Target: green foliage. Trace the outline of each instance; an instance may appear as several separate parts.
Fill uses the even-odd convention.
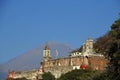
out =
[[[50,72],[45,72],[42,76],[43,80],[55,80],[54,74],[53,76]]]
[[[95,47],[95,51],[103,53],[106,55],[113,49],[115,50],[110,53],[112,53],[120,49],[120,19],[119,19],[116,21],[115,22],[111,27],[111,29],[108,33],[101,37],[97,39],[94,45]]]
[[[108,50],[108,54],[110,58],[110,66],[109,64],[110,70],[114,71],[112,72],[116,71],[116,73],[120,73],[120,66],[119,62],[120,58],[120,19],[116,21],[115,22],[111,27],[111,30],[108,35],[110,36],[112,41]]]
[[[110,79],[115,80],[120,80],[120,77],[117,77],[116,79],[116,75],[120,76],[120,19],[117,20],[112,24],[111,29],[108,33],[101,37],[97,39],[94,45],[95,47],[95,51],[98,52],[102,53],[106,56],[108,57],[109,61],[108,69],[106,73],[105,74],[101,74],[101,75],[95,77],[94,80],[112,80]]]
[[[120,80],[120,73],[107,72],[104,72],[96,76],[94,76],[93,80]]]
[[[72,71],[71,71],[67,73],[62,75],[58,80],[94,80],[92,79],[93,77],[94,76],[98,74],[99,74],[101,73],[97,71],[87,70],[74,70]]]

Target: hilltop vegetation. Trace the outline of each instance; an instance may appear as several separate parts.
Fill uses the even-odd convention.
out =
[[[120,47],[119,48],[120,42],[120,19],[116,20],[112,25],[111,28],[112,29],[103,36],[99,37],[96,41],[94,45],[95,49],[96,52],[100,52],[104,54],[104,55],[108,55],[108,53],[112,53],[117,52],[118,54]]]
[[[107,73],[106,71],[107,77],[108,79],[119,80],[120,80],[120,19],[117,20],[112,24],[111,29],[106,35],[100,38],[99,37],[96,43],[96,45],[100,44],[102,45],[98,45],[104,47],[103,48],[102,50],[101,48],[97,46],[99,49],[99,51],[105,54],[105,56],[106,54],[109,60],[109,63]]]
[[[105,34],[105,35],[98,38],[94,44],[94,49],[97,53],[101,53],[106,56],[106,59],[107,57],[109,61],[107,70],[101,73],[96,71],[84,70],[75,70],[67,73],[61,76],[58,80],[120,80],[120,19],[117,20],[112,24],[111,29],[110,31]],[[81,51],[81,47],[80,49],[77,50],[80,51]]]
[[[112,24],[111,29],[108,33],[101,37],[97,39],[95,45],[94,43],[95,49],[95,51],[98,52],[102,53],[106,56],[107,56],[110,62],[109,63],[109,70],[113,72],[115,71],[116,72],[120,73],[120,19],[117,20]]]
[[[46,80],[55,80],[55,76],[53,75],[51,75],[53,74],[49,72],[45,72],[42,76],[43,79]]]
[[[100,74],[100,72],[98,71],[94,71],[89,69],[87,70],[76,70],[78,69],[71,71],[61,76],[58,80],[93,80],[94,76],[96,76]]]

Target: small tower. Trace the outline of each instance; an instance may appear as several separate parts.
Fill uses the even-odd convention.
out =
[[[89,38],[90,39],[87,39],[85,43],[83,45],[83,55],[86,56],[91,55],[93,52],[93,40]]]
[[[47,45],[45,45],[43,52],[43,61],[47,61],[51,59],[50,50],[49,46]]]

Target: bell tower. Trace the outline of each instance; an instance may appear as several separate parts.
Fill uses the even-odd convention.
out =
[[[49,46],[46,44],[43,50],[43,61],[47,61],[51,59],[50,50]]]
[[[88,56],[92,54],[93,52],[93,40],[89,38],[90,39],[85,40],[87,41],[83,44],[83,54],[84,56]]]

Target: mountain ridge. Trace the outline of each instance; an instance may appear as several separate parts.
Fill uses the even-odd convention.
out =
[[[27,70],[25,71],[29,70],[36,69],[40,67],[40,63],[42,59],[42,57],[43,49],[46,44],[45,42],[45,44],[37,46],[37,47],[26,52],[20,55],[19,55],[16,57],[3,64],[0,65],[0,71],[1,75],[2,73],[6,74],[5,73],[7,74],[9,70],[22,71]],[[69,45],[61,43],[53,42],[54,41],[50,42],[51,41],[47,42],[47,43],[51,50],[51,55],[54,59],[55,57],[55,51],[56,49],[59,53],[58,55],[59,57],[68,56],[70,51],[74,49],[69,46]]]

